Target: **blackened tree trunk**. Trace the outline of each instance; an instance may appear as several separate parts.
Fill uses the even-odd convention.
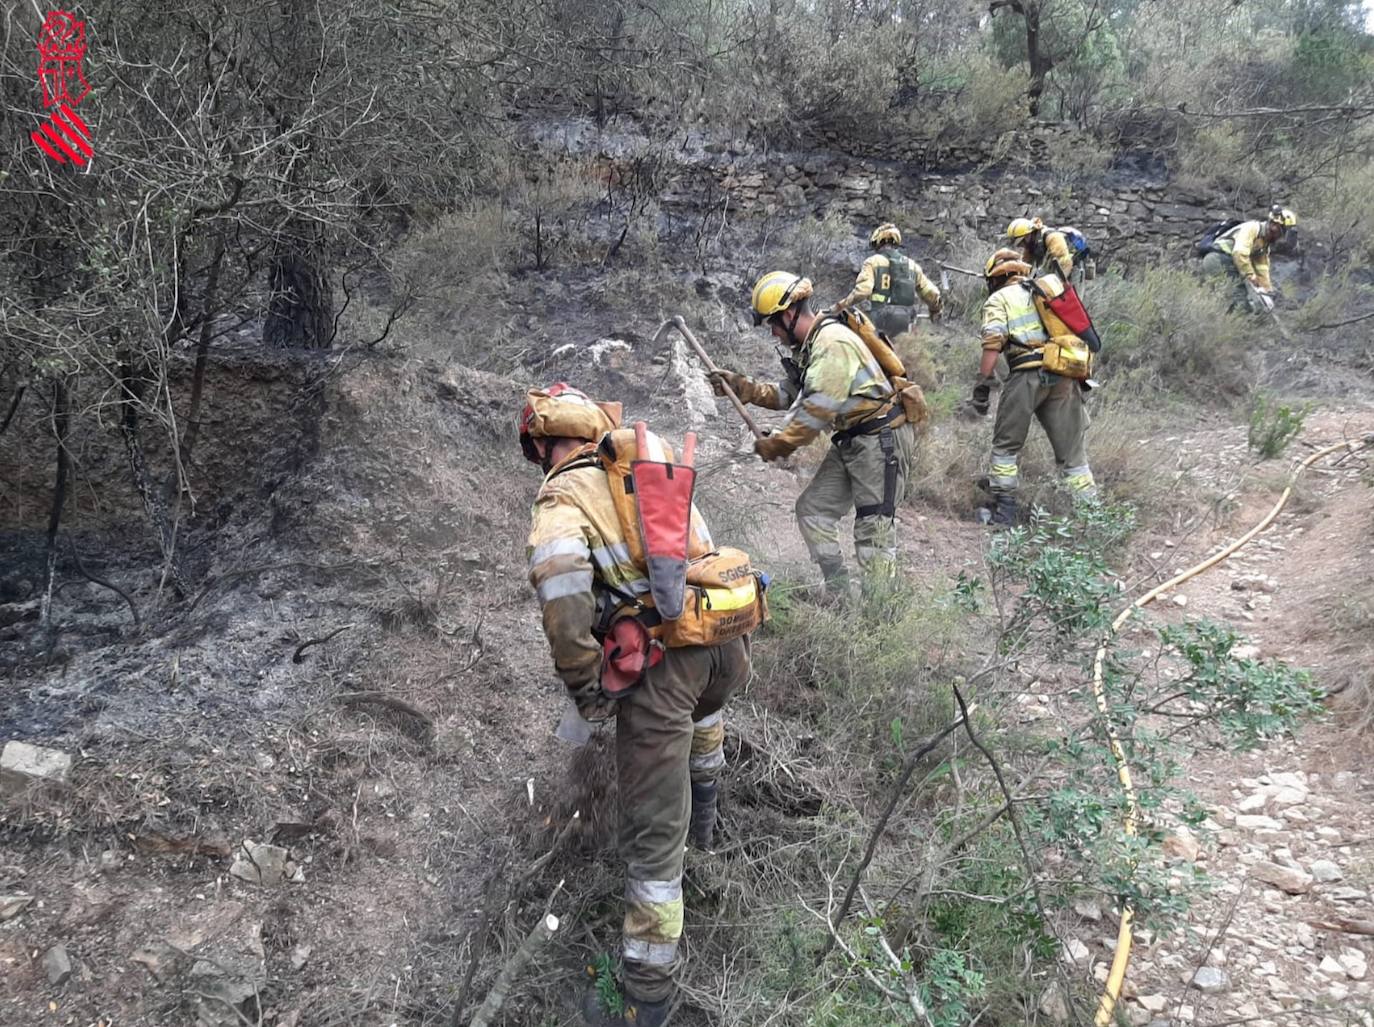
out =
[[[990,14],[995,16],[1000,9],[1009,9],[1020,15],[1024,22],[1028,65],[1030,80],[1027,92],[1029,111],[1032,117],[1038,116],[1047,78],[1054,66],[1054,61],[1043,49],[1041,31],[1042,0],[993,0],[989,7]]]
[[[70,419],[70,396],[66,381],[60,377],[53,380],[53,426],[57,447],[56,472],[48,527],[45,584],[40,603],[40,624],[45,628],[50,625],[52,597],[54,586],[57,556],[57,540],[66,496],[70,465],[67,442]]]
[[[277,242],[269,274],[270,295],[264,331],[267,344],[280,347],[323,349],[331,347],[334,327],[334,307],[332,294],[323,268],[324,257],[318,231],[309,225],[289,224]]]

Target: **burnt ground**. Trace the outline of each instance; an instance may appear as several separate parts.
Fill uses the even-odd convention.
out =
[[[4,503],[0,740],[25,739],[73,756],[71,788],[9,803],[0,817],[0,894],[30,894],[34,901],[0,926],[0,1021],[14,1025],[240,1023],[231,1002],[270,1025],[445,1023],[490,910],[497,922],[467,999],[484,993],[500,961],[570,873],[583,884],[564,916],[574,927],[526,977],[506,1007],[505,1023],[570,1023],[570,978],[616,940],[619,881],[589,753],[571,755],[550,737],[561,710],[524,573],[524,534],[538,474],[520,460],[511,429],[524,381],[571,378],[674,436],[699,427],[702,501],[717,537],[745,544],[784,584],[808,574],[790,507],[815,452],[788,469],[758,465],[724,403],[714,404],[680,343],[652,337],[657,318],[598,319],[593,313],[534,340],[518,377],[473,370],[432,346],[385,356],[261,354],[248,339],[216,356],[209,389],[212,407],[196,469],[202,492],[182,544],[193,594],[176,602],[159,589],[159,565],[113,435],[94,432],[76,441],[78,483],[65,526],[91,573],[121,586],[139,607],[143,625],[134,631],[126,604],[62,557],[51,633],[34,624],[48,469],[30,459],[44,425],[37,409],[3,441]],[[1247,565],[1272,567],[1279,584],[1269,606],[1244,607],[1223,568],[1188,591],[1192,606],[1242,625],[1258,645],[1347,685],[1328,722],[1240,761],[1199,753],[1195,773],[1220,829],[1236,792],[1267,769],[1307,769],[1311,792],[1331,797],[1331,822],[1351,846],[1371,784],[1363,770],[1371,573],[1366,486],[1343,472],[1305,484],[1270,544],[1247,550]],[[1178,445],[1144,463],[1181,495],[1137,545],[1141,574],[1200,555],[1271,501],[1282,462],[1254,465],[1240,430],[1198,413],[1179,424]],[[934,583],[980,567],[985,536],[964,511],[989,425],[943,423],[930,442],[916,502],[900,512],[904,558],[913,577]],[[1205,1011],[1177,978],[1190,949],[1143,949],[1132,987]],[[299,878],[274,885],[251,884],[228,873],[245,839],[288,848]],[[769,347],[719,315],[709,341],[746,370],[770,366]],[[1368,407],[1353,401],[1347,415],[1314,418],[1304,436],[1322,441],[1372,426]],[[1100,437],[1107,485],[1133,489],[1131,446]],[[1214,874],[1241,887],[1247,841],[1203,850]],[[1312,910],[1283,899],[1254,929],[1296,923]],[[961,358],[973,349],[958,328],[936,328],[929,342]],[[42,960],[57,945],[71,957],[71,980],[52,985]],[[584,816],[557,860],[540,862],[574,808]],[[1310,961],[1304,954],[1275,971],[1296,988]],[[1217,504],[1185,517],[1192,494],[1179,483],[1194,483]],[[1306,860],[1307,837],[1262,840]],[[1252,987],[1237,969],[1229,995],[1239,1006]],[[1352,846],[1346,873],[1357,881],[1369,870]],[[751,755],[732,737],[730,751],[747,777]],[[726,828],[745,839],[750,809]],[[728,1022],[693,1008],[688,1023]],[[804,794],[779,800],[814,815]],[[951,440],[974,449],[950,458]],[[1027,474],[1047,471],[1040,452]]]

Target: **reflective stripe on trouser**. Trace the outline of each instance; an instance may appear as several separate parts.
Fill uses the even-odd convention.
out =
[[[1076,498],[1094,498],[1097,493],[1094,477],[1088,464],[1078,466],[1071,466],[1061,467],[1061,472],[1064,484]]]
[[[854,524],[855,555],[863,573],[888,576],[896,572],[896,533],[892,510],[903,501],[914,456],[915,433],[909,424],[885,432],[856,436],[841,444],[832,444],[815,475],[795,504],[798,527],[814,561],[825,569],[843,565],[839,537],[839,521],[853,509],[857,512]],[[889,453],[884,454],[882,436],[888,436]]]
[[[989,483],[993,493],[1012,494],[1018,485],[1017,459],[1025,443],[1032,418],[1038,420],[1045,431],[1067,485],[1077,492],[1093,487],[1083,437],[1090,422],[1078,381],[1037,370],[1011,372],[1002,390],[994,428]]]
[[[912,308],[904,306],[895,306],[885,303],[880,304],[870,303],[870,317],[879,331],[892,337],[909,330],[912,320]]]
[[[725,765],[725,758],[723,746],[725,734],[723,711],[718,710],[694,722],[689,761],[690,778],[693,782],[716,779]]]
[[[750,674],[750,640],[746,637],[718,646],[667,649],[664,660],[648,672],[645,682],[619,702],[617,720],[617,765],[621,807],[620,852],[627,865],[626,906],[623,933],[624,982],[629,995],[643,1002],[658,1002],[669,996],[684,916],[680,884],[690,812],[690,766],[697,724],[710,719]]]

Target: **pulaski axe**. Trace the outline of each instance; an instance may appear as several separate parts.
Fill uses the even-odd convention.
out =
[[[683,318],[679,315],[671,318],[662,323],[655,336],[656,343],[668,329],[677,329],[704,364],[708,372],[715,372],[720,370],[714,363],[687,326]],[[721,382],[725,395],[731,402],[755,438],[763,438],[764,434],[748,413],[744,404],[728,384]]]

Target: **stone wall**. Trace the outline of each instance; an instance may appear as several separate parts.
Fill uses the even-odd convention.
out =
[[[956,173],[921,171],[901,162],[840,158],[822,153],[765,162],[715,160],[681,168],[660,198],[667,207],[682,209],[727,207],[733,216],[821,215],[840,210],[857,221],[901,220],[903,230],[922,236],[956,236],[967,231],[991,242],[1012,218],[1024,213],[1039,214],[1051,225],[1074,225],[1089,238],[1101,264],[1117,255],[1187,255],[1193,241],[1215,220],[1254,213],[1248,209],[1237,212],[1221,197],[1200,195],[1163,184],[1127,184],[1120,179],[1050,187],[1035,173],[977,169]]]
[[[1101,265],[1120,261],[1184,259],[1207,225],[1223,218],[1255,215],[1269,205],[1268,197],[1253,197],[1238,205],[1220,194],[1204,195],[1172,185],[1163,156],[1143,147],[1115,154],[1110,170],[1073,176],[1055,168],[1080,147],[1101,147],[1069,126],[1039,125],[997,139],[965,143],[909,137],[861,141],[820,134],[818,148],[791,152],[763,151],[736,140],[711,139],[696,133],[657,144],[631,123],[597,127],[566,119],[530,127],[528,141],[547,156],[568,155],[594,160],[608,179],[633,176],[648,155],[661,174],[660,204],[680,216],[725,210],[731,219],[824,215],[839,211],[859,223],[897,220],[908,234],[945,240],[969,233],[992,244],[1012,217],[1037,213],[1052,225],[1074,225],[1087,236]]]

